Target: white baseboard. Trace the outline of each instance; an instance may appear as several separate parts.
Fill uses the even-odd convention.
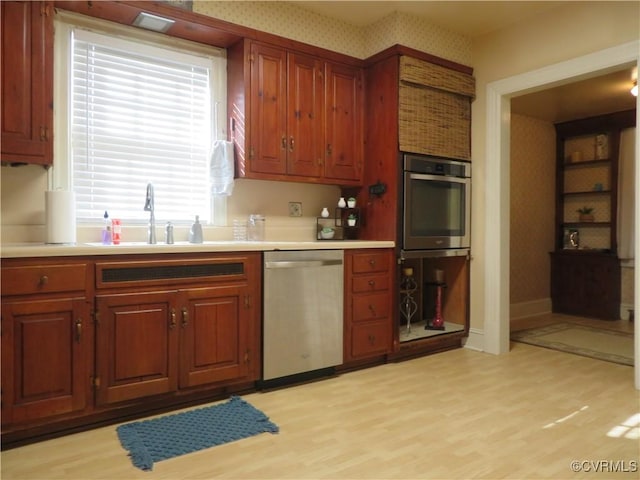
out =
[[[513,304],[510,305],[510,318],[511,320],[551,313],[552,307],[551,298],[545,298],[541,299]]]
[[[629,320],[630,315],[629,311],[634,309],[634,305],[632,304],[621,304],[620,307],[620,318],[624,320]],[[635,316],[635,311],[634,314]]]
[[[468,337],[467,337],[463,347],[476,351],[484,351],[484,334],[483,330],[476,329],[470,328]]]

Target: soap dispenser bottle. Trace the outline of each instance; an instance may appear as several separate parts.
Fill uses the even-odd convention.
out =
[[[198,243],[203,243],[203,237],[202,226],[199,221],[199,217],[197,214],[195,217],[195,221],[191,228],[189,232],[189,243],[200,244]]]

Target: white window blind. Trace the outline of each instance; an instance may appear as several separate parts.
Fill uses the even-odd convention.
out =
[[[149,213],[143,211],[147,183],[152,182],[155,192],[155,216],[158,221],[191,222],[196,214],[205,221],[210,218],[211,200],[209,190],[208,159],[213,138],[211,86],[213,60],[203,57],[181,53],[82,30],[74,30],[72,42],[71,118],[70,122],[72,177],[73,188],[76,194],[76,209],[78,222],[94,222],[101,219],[106,209],[112,218],[120,218],[130,223],[147,222]]]

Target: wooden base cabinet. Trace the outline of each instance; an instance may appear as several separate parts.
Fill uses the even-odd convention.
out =
[[[185,261],[165,260],[141,262],[119,262],[99,264],[98,276],[109,277],[115,272],[124,271],[123,284],[136,283],[130,279],[149,272],[149,279],[140,281],[132,292],[130,286],[116,292],[102,293],[105,283],[100,285],[96,301],[98,319],[96,355],[96,369],[97,405],[105,405],[174,392],[193,387],[257,379],[258,354],[257,350],[260,297],[259,290],[259,262],[252,256],[223,256],[210,259],[199,259],[185,265]],[[174,267],[184,276],[169,281],[175,289],[155,289],[153,284],[167,279],[156,279],[157,271],[174,276]],[[211,273],[203,278],[193,277],[208,269]],[[119,280],[108,287],[118,288]]]
[[[620,319],[621,281],[620,260],[613,254],[573,250],[551,252],[551,286],[552,308],[553,312],[611,320]]]
[[[261,252],[237,253],[145,255],[127,255],[107,257],[40,259],[2,259],[2,447],[14,446],[151,412],[166,411],[174,406],[200,402],[251,389],[261,373]]]
[[[361,361],[369,358],[383,356],[389,353],[392,349],[393,303],[394,253],[392,249],[375,249],[371,250],[345,250],[345,349],[344,353],[345,363]]]
[[[2,425],[21,424],[81,412],[91,404],[91,392],[89,380],[93,350],[93,329],[90,315],[91,305],[86,287],[90,282],[90,270],[86,264],[80,263],[57,264],[49,262],[38,263],[3,261],[2,283]]]

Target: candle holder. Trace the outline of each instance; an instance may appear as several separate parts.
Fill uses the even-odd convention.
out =
[[[444,321],[442,314],[442,305],[443,289],[447,287],[444,281],[444,272],[441,270],[435,270],[434,281],[432,282],[428,282],[428,284],[436,287],[435,311],[433,319],[425,324],[425,329],[432,330],[445,330]]]
[[[402,275],[400,285],[400,293],[401,297],[400,308],[401,314],[406,318],[406,332],[411,333],[411,320],[417,311],[418,307],[416,302],[413,298],[418,285],[413,277],[413,268],[407,267],[402,270]]]

